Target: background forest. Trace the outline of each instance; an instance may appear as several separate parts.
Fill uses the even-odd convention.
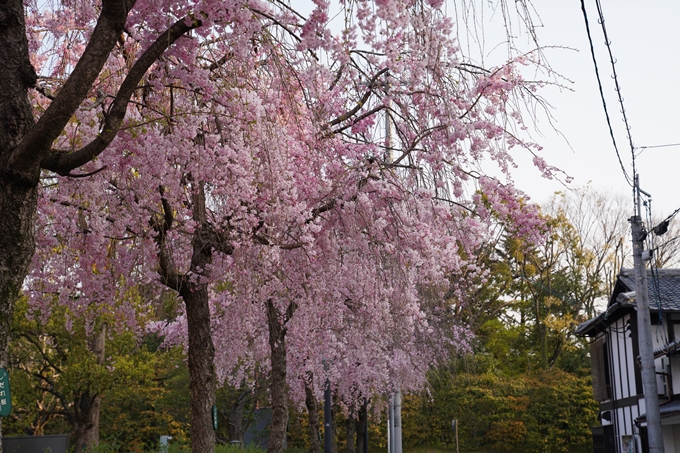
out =
[[[541,208],[548,229],[545,243],[532,247],[502,230],[482,257],[491,271],[486,278],[473,283],[465,302],[451,298],[457,321],[469,325],[475,336],[472,350],[440,364],[429,373],[426,391],[406,396],[403,405],[404,447],[455,448],[455,435],[450,422],[458,419],[460,451],[529,452],[588,452],[592,450],[590,427],[597,423],[597,406],[592,397],[587,343],[572,334],[577,324],[595,315],[610,291],[611,282],[628,253],[625,203],[585,188],[556,196]],[[54,303],[52,315],[45,323],[30,314],[24,299],[16,307],[10,360],[14,410],[4,423],[5,435],[38,435],[74,432],[90,418],[92,405],[101,404],[98,416],[90,421],[97,423],[101,444],[112,451],[145,451],[157,448],[160,435],[171,435],[176,446],[189,444],[189,377],[182,347],[162,347],[162,337],[155,333],[139,336],[132,332],[115,332],[105,327],[116,320],[99,317],[95,326],[74,320],[67,330],[65,308]],[[243,380],[241,386],[225,385],[218,390],[219,427],[216,435],[221,443],[243,439],[245,429],[252,420],[254,408],[268,407],[268,375],[264,373]],[[310,407],[316,407],[317,417],[323,417],[323,401],[307,402],[307,408],[291,404],[287,448],[315,451],[319,444],[310,445]],[[337,451],[361,452],[356,439],[359,415],[349,412],[339,399],[335,397],[334,418]],[[385,401],[371,401],[368,411],[370,452],[386,449]],[[139,316],[148,316],[160,322],[177,317],[178,298],[169,292],[156,299],[155,313],[140,310]],[[661,247],[660,264],[672,266],[673,249]],[[125,296],[139,302],[150,297],[141,287]]]

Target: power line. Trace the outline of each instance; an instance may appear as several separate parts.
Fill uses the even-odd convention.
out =
[[[641,150],[634,156],[638,156],[646,149],[662,148],[680,146],[680,143],[672,143],[670,144],[655,145],[645,146],[640,146],[635,149]]]
[[[636,173],[635,168],[635,153],[634,155],[635,148],[633,144],[632,138],[630,133],[631,129],[629,125],[621,93],[621,89],[619,84],[615,65],[615,61],[611,49],[611,42],[606,31],[605,22],[600,1],[601,0],[596,0],[599,18],[598,22],[600,23],[608,52],[612,69],[612,72],[618,99],[621,108],[621,112],[626,129],[628,139],[633,161],[633,175],[635,176]]]
[[[586,9],[584,0],[581,0],[581,6],[583,14],[592,57],[600,94],[602,102],[611,139],[622,171],[626,180],[631,187],[634,186],[631,178],[628,174],[622,161],[614,134],[605,98],[596,57]],[[599,3],[598,1],[598,10],[600,10]]]
[[[669,147],[680,146],[680,143],[670,143],[672,144],[653,145],[647,146],[643,146],[637,147],[640,149],[647,149],[658,148]]]
[[[680,207],[679,207],[665,219],[661,222],[660,223],[659,225],[663,223],[669,222],[671,220],[680,212]]]

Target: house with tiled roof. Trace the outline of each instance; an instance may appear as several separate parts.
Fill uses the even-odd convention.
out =
[[[646,419],[645,401],[642,388],[637,330],[637,317],[634,269],[622,269],[619,275],[605,311],[598,316],[579,325],[575,334],[590,338],[590,352],[592,369],[594,397],[600,404],[599,425],[592,429],[595,453],[614,453],[647,452]],[[665,452],[680,452],[680,269],[659,269],[652,271],[647,269],[647,278],[661,419]]]

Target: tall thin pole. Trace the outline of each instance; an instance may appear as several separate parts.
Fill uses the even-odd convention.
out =
[[[325,385],[324,396],[324,453],[331,453],[332,449],[332,436],[331,403],[331,393],[330,382],[327,378]]]
[[[402,453],[402,434],[401,411],[401,392],[399,386],[395,392],[394,399],[394,424],[393,422],[394,429],[394,449],[393,453]]]
[[[388,453],[395,453],[394,444],[394,402],[392,393],[389,397],[389,404],[388,427]]]
[[[639,178],[636,174],[635,179],[635,188],[637,200],[637,213],[630,219],[632,231],[633,253],[635,273],[637,314],[638,336],[641,364],[641,376],[645,402],[649,449],[650,453],[664,453],[663,438],[661,428],[656,372],[654,363],[653,344],[646,271],[644,262],[642,258],[643,242],[646,234],[643,230],[641,212],[641,200]]]

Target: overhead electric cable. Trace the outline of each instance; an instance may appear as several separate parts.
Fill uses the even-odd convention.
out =
[[[673,143],[669,144],[656,145],[644,146],[640,146],[636,147],[636,150],[640,150],[635,154],[635,158],[641,155],[643,151],[647,149],[662,148],[669,147],[673,147],[680,146],[680,143]]]
[[[633,175],[635,176],[636,173],[635,168],[635,147],[630,133],[631,129],[629,125],[619,83],[616,70],[615,61],[611,49],[611,41],[609,40],[605,25],[605,22],[600,1],[601,0],[596,0],[599,18],[598,22],[600,23],[608,52],[612,69],[613,78],[615,85],[615,89],[617,93],[619,103],[621,107],[621,112],[626,129],[633,162]]]
[[[658,148],[669,147],[680,146],[680,143],[670,143],[672,144],[655,145],[645,146],[641,146],[637,148],[639,149],[647,149]]]
[[[611,139],[622,171],[626,180],[631,187],[634,186],[631,178],[628,174],[622,161],[612,127],[605,98],[594,48],[586,9],[584,0],[581,0],[581,6],[584,18],[588,38],[595,71],[601,98],[608,126]],[[598,10],[600,9],[598,1]]]
[[[666,218],[661,222],[660,221],[659,225],[663,223],[668,222],[674,218],[680,211],[680,207],[678,208]]]
[[[658,266],[654,259],[650,257],[650,268],[652,280],[652,284],[656,298],[656,306],[659,313],[657,328],[657,341],[659,334],[659,328],[663,323],[663,307],[661,303],[661,295],[659,279]],[[647,216],[647,225],[652,225],[652,218],[651,201],[649,202],[643,202]],[[647,235],[646,239],[649,244],[649,250],[653,252],[656,248],[656,244],[655,241],[656,235]]]

